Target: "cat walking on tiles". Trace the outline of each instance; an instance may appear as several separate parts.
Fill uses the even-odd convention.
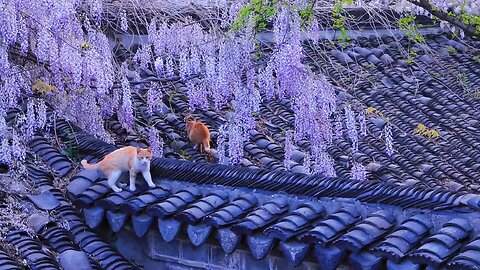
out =
[[[207,154],[207,160],[211,160],[215,158],[214,157],[212,150],[210,147],[210,132],[206,125],[200,122],[195,121],[192,115],[187,115],[184,119],[186,125],[187,133],[189,140],[195,144],[201,154],[204,152]]]
[[[108,185],[116,192],[123,191],[116,183],[123,172],[129,172],[130,180],[130,190],[135,192],[136,188],[135,183],[137,173],[141,173],[151,189],[155,187],[155,185],[152,181],[150,170],[150,162],[152,158],[151,146],[146,149],[130,146],[124,147],[114,151],[105,156],[101,161],[95,164],[90,164],[84,159],[81,163],[86,170],[100,170],[108,179]]]

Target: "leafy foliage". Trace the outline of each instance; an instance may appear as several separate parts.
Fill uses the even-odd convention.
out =
[[[345,22],[346,20],[344,14],[345,12],[343,8],[343,4],[342,0],[335,0],[335,4],[333,7],[333,11],[332,16],[334,19],[333,27],[341,31],[341,35],[337,38],[342,44],[346,45],[347,43],[350,39],[347,34],[347,30],[345,26]]]
[[[245,28],[248,22],[251,24],[252,28],[256,30],[257,32],[265,28],[266,28],[268,21],[275,15],[277,0],[250,0],[250,3],[240,10],[237,19],[233,23],[233,29],[239,30]]]
[[[440,133],[437,130],[428,128],[423,124],[419,123],[415,129],[414,128],[415,133],[416,133],[425,137],[425,138],[434,139],[440,137]]]
[[[406,31],[406,35],[408,39],[421,43],[424,43],[425,41],[424,37],[418,32],[418,29],[415,23],[416,16],[412,15],[404,17],[403,17],[398,20],[398,23],[399,29]]]

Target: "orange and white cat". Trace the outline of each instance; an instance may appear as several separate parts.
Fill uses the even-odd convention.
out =
[[[210,148],[210,134],[209,130],[203,123],[195,121],[192,116],[189,115],[184,118],[186,125],[187,133],[189,140],[197,145],[200,153],[206,152],[210,157],[214,157]]]
[[[108,185],[116,192],[120,192],[122,189],[118,187],[116,183],[123,172],[129,172],[130,180],[130,191],[136,191],[135,181],[137,173],[141,173],[151,189],[155,187],[155,185],[152,181],[150,170],[150,162],[152,158],[151,146],[146,149],[130,146],[125,147],[121,148],[114,151],[105,156],[101,161],[95,164],[90,164],[84,159],[81,163],[86,170],[100,170],[108,179]]]

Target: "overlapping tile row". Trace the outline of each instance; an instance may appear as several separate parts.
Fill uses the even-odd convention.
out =
[[[480,236],[477,235],[472,241],[462,248],[460,252],[456,256],[452,258],[448,264],[448,268],[458,270],[463,269],[467,270],[468,269],[480,269]]]
[[[152,162],[152,171],[155,175],[169,179],[193,182],[199,184],[220,184],[230,186],[242,186],[250,188],[258,188],[273,191],[284,191],[288,193],[327,197],[346,197],[355,198],[361,201],[376,203],[380,202],[407,207],[412,206],[424,208],[454,208],[460,206],[464,193],[454,192],[424,188],[419,186],[401,187],[372,182],[357,182],[346,180],[324,178],[317,176],[309,176],[298,174],[240,168],[235,168],[218,165],[193,163],[167,159],[157,159]]]
[[[361,217],[358,211],[353,207],[346,207],[334,213],[333,213],[317,224],[316,224],[314,228],[299,237],[301,241],[309,243],[316,243],[325,247],[333,242],[338,236],[343,234],[352,226],[359,221]]]
[[[51,167],[57,172],[58,172],[60,177],[65,176],[72,168],[72,162],[67,158],[63,155],[44,138],[45,137],[35,136],[30,142],[29,144],[33,151],[37,153],[43,160],[46,163]]]
[[[57,226],[50,233],[57,233],[72,240],[82,251],[90,255],[95,261],[89,260],[93,268],[100,266],[100,269],[135,269],[139,268],[124,258],[109,245],[96,233],[91,230],[80,217],[78,213],[64,197],[61,191],[52,187],[44,186],[45,191],[40,194],[43,198],[36,200],[32,198],[33,202],[37,208],[46,211],[54,210],[57,216],[58,222],[65,225],[68,229],[67,231]],[[48,222],[37,224],[38,228],[48,229]],[[56,242],[61,248],[73,244],[69,244],[65,241]],[[70,251],[67,258],[71,256],[77,258],[79,255],[76,249],[75,252]],[[52,242],[53,246],[56,243]]]
[[[47,270],[61,269],[59,264],[55,257],[50,253],[43,249],[42,243],[38,240],[31,237],[27,232],[19,230],[13,230],[8,233],[6,237],[6,241],[10,244],[18,248],[18,252],[21,257],[22,258],[27,261],[27,263],[31,269],[49,269]]]
[[[10,256],[7,252],[0,249],[0,269],[11,270],[21,270],[22,268],[19,263],[12,258]]]
[[[36,232],[39,237],[44,240],[59,254],[58,257],[63,269],[67,270],[71,269],[72,270],[82,267],[86,268],[90,266],[92,270],[103,269],[94,259],[90,257],[83,251],[79,247],[75,242],[70,231],[60,226],[54,222],[50,222],[41,227],[38,227]]]
[[[376,253],[388,258],[397,263],[399,263],[403,257],[422,241],[426,235],[428,235],[433,227],[432,223],[423,213],[412,217],[406,220],[380,243],[373,249]]]
[[[389,230],[394,227],[396,221],[394,216],[390,212],[382,210],[372,214],[367,218],[357,223],[355,227],[335,241],[335,245],[344,249],[349,250],[353,252],[357,252],[381,238],[388,233]]]
[[[463,219],[454,219],[446,223],[446,224],[435,234],[422,241],[422,245],[408,255],[409,258],[416,263],[430,265],[434,267],[438,267],[449,259],[457,251],[463,246],[463,242],[468,239],[473,228],[469,222]]]
[[[324,218],[322,209],[311,206],[306,208],[302,204],[293,206],[281,196],[271,200],[260,202],[240,196],[228,197],[220,191],[216,196],[194,187],[174,190],[167,184],[160,185],[155,189],[138,188],[138,192],[132,195],[126,190],[121,193],[103,192],[95,187],[102,187],[102,181],[97,174],[82,172],[75,177],[68,189],[76,192],[75,197],[82,198],[85,216],[87,224],[99,224],[106,220],[113,231],[119,231],[127,224],[131,224],[137,236],[143,236],[156,223],[163,239],[171,241],[177,237],[182,227],[186,226],[188,236],[194,245],[202,245],[212,234],[216,234],[221,246],[226,252],[233,253],[243,236],[254,257],[260,259],[266,256],[275,248],[279,248],[289,263],[297,266],[309,252],[314,252],[318,258],[330,257],[326,266],[335,268],[341,260],[346,255],[341,235],[350,237],[349,241],[354,242],[358,251],[348,257],[352,264],[366,262],[378,267],[386,260],[391,264],[403,265],[408,262],[415,265],[411,255],[402,254],[395,262],[387,256],[379,256],[375,246],[383,241],[388,241],[390,233],[395,233],[392,220],[383,211],[366,216],[368,222],[350,221],[358,218],[358,213],[349,209],[342,209]],[[228,176],[229,181],[241,181],[245,177],[252,182],[269,183],[264,187],[275,188],[292,181],[316,184],[314,178],[283,173],[273,173],[265,171],[237,168],[233,171],[220,172],[229,167],[223,166],[167,160],[154,160],[152,167],[162,163],[169,164],[179,179],[197,179],[191,182],[209,183]],[[306,235],[315,233],[322,221],[326,222],[336,216],[341,217],[343,224],[349,229],[336,228],[340,234],[329,238],[329,242],[322,245],[308,241]],[[242,213],[236,213],[237,218],[222,226],[212,226],[208,221],[213,219],[216,213],[236,203],[249,201]],[[247,232],[236,231],[235,227],[244,221],[250,221]],[[360,187],[367,185],[370,190],[373,183],[357,183]],[[292,219],[287,219],[288,214],[301,212]],[[260,214],[255,214],[257,206],[266,211]],[[365,196],[379,197],[372,193],[359,192]],[[257,217],[268,217],[267,213],[273,214],[271,218],[263,220]],[[274,237],[273,231],[281,232],[278,237]],[[406,236],[400,235],[404,241],[411,240]],[[302,190],[297,187],[290,190]],[[347,211],[349,217],[344,217]],[[237,180],[234,173],[238,173]],[[338,187],[331,185],[332,189]],[[367,236],[362,238],[364,232]],[[259,176],[265,179],[259,180]],[[394,191],[398,188],[392,187]]]
[[[320,219],[322,215],[325,211],[324,207],[318,202],[309,202],[301,205],[295,210],[290,212],[286,215],[274,225],[270,226],[262,232],[269,237],[279,239],[284,242],[294,236],[302,232],[307,230],[315,223]]]

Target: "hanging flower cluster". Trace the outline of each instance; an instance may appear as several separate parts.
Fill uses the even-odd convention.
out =
[[[163,157],[163,150],[164,144],[163,140],[160,136],[159,132],[155,127],[151,126],[148,130],[148,142],[152,149],[152,152],[155,157]]]
[[[291,167],[290,166],[291,157],[293,149],[293,137],[291,132],[287,132],[287,133],[285,136],[285,149],[284,164],[285,170],[290,171]]]
[[[393,146],[393,139],[392,134],[391,127],[389,123],[387,123],[384,128],[385,143],[386,151],[387,155],[389,156],[393,155],[394,151]]]

